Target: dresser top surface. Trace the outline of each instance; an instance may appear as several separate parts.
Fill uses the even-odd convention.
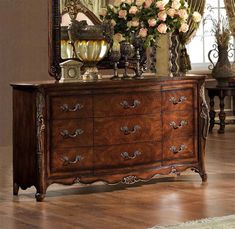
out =
[[[104,86],[104,87],[127,86],[136,85],[149,84],[166,83],[174,81],[181,81],[186,83],[193,80],[204,80],[206,76],[200,75],[187,75],[184,77],[159,77],[147,76],[143,79],[139,80],[134,79],[128,80],[111,80],[108,78],[100,80],[95,81],[77,82],[66,82],[61,83],[55,80],[37,81],[32,81],[14,82],[10,84],[13,88],[22,88],[20,87],[27,88],[38,88],[43,87],[47,88],[70,87],[99,87],[97,88]]]

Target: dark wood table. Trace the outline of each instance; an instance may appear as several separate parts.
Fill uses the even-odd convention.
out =
[[[212,132],[213,128],[215,124],[215,119],[216,113],[214,107],[215,103],[214,100],[215,96],[218,96],[220,101],[219,107],[220,107],[219,117],[220,123],[219,121],[220,129],[219,127],[218,133],[223,133],[225,132],[225,128],[226,122],[225,123],[226,118],[226,114],[224,110],[225,105],[224,100],[226,96],[235,96],[235,87],[223,87],[211,86],[207,86],[206,88],[208,92],[208,95],[210,99],[210,111],[209,113],[210,117],[210,121],[209,132]]]

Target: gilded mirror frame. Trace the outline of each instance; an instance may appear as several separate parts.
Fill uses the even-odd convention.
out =
[[[62,18],[60,7],[60,0],[48,0],[48,7],[49,11],[48,14],[49,18],[48,23],[49,32],[48,37],[48,48],[49,68],[48,70],[50,75],[56,79],[57,80],[59,80],[61,76],[61,72],[60,63],[64,61],[66,61],[65,60],[61,58],[61,16]],[[79,1],[80,0],[73,0],[78,8],[79,12],[83,13],[95,24],[101,24],[101,22],[99,18]],[[102,68],[102,64],[105,68],[105,63],[103,65],[101,61],[101,63],[99,64]]]

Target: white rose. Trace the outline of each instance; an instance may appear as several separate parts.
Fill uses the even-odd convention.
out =
[[[187,33],[186,32],[188,31],[189,27],[190,26],[186,23],[182,23],[180,29],[179,27],[179,32]]]
[[[111,24],[113,27],[116,26],[116,22],[113,18],[111,21]]]
[[[171,18],[175,18],[174,17],[176,13],[176,10],[172,8],[170,8],[171,9],[168,9],[167,13]]]
[[[121,33],[116,33],[115,35],[114,33],[113,40],[115,42],[119,42],[119,43],[124,40],[125,40],[125,39]]]
[[[193,13],[193,18],[194,22],[199,23],[201,21],[202,17],[200,13],[196,11]]]

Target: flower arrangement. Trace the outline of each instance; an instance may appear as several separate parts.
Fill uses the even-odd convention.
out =
[[[188,19],[191,16],[197,26],[201,20],[201,14],[195,11],[191,14],[188,4],[185,0],[115,0],[114,5],[108,5],[107,9],[103,10],[101,14],[101,18],[105,20],[110,20],[114,28],[114,42],[120,42],[123,40],[130,39],[134,35],[140,37],[144,40],[144,46],[145,48],[153,45],[156,39],[160,34],[165,34],[177,30],[180,32],[185,33],[189,30]]]

